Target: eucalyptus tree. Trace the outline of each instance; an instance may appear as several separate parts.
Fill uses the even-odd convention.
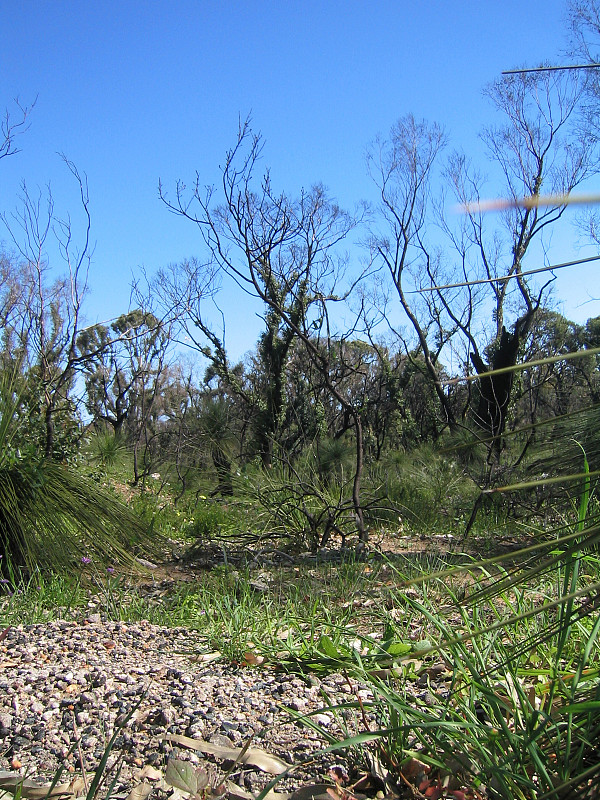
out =
[[[129,434],[133,436],[139,426],[135,422],[136,418],[141,420],[148,414],[144,409],[144,400],[149,394],[153,397],[160,392],[161,379],[168,361],[168,352],[171,341],[169,327],[150,312],[140,309],[134,309],[123,314],[108,324],[99,324],[85,328],[78,337],[77,344],[80,353],[88,356],[83,369],[86,387],[86,408],[95,421],[102,421],[111,426],[115,434]]]
[[[566,355],[573,352],[597,346],[593,331],[595,320],[588,320],[587,325],[580,325],[569,320],[559,313],[548,309],[539,309],[522,356],[525,361],[546,361],[515,376],[514,395],[515,407],[510,427],[517,428],[523,425],[533,425],[531,433],[535,433],[537,422],[572,413],[598,402],[599,380],[597,357],[591,356],[568,360],[546,360],[561,354]]]
[[[257,176],[258,161],[262,150],[262,137],[253,133],[248,120],[240,126],[235,146],[227,153],[223,169],[218,203],[214,188],[204,189],[198,176],[190,193],[182,182],[178,182],[174,199],[170,199],[161,186],[160,193],[168,208],[197,225],[209,255],[203,268],[184,276],[162,276],[163,285],[178,289],[178,306],[184,313],[203,354],[212,362],[213,369],[230,381],[233,377],[223,339],[211,329],[201,306],[203,288],[205,298],[215,287],[207,278],[212,270],[231,279],[244,291],[263,302],[265,328],[259,339],[257,353],[263,379],[258,396],[248,397],[248,401],[255,404],[255,438],[262,463],[267,468],[272,464],[285,412],[285,371],[294,341],[300,341],[322,371],[328,389],[343,406],[348,402],[327,376],[327,356],[314,340],[319,334],[331,342],[327,304],[344,299],[339,289],[345,261],[338,248],[358,223],[358,216],[351,216],[330,199],[322,185],[316,185],[294,197],[275,190],[269,172]],[[363,453],[361,421],[357,408],[348,410],[353,420],[356,437],[356,459],[353,500],[359,529],[364,536],[364,525],[359,495]]]
[[[140,479],[139,455],[148,445],[157,431],[157,421],[165,411],[166,393],[173,377],[169,371],[171,336],[169,323],[161,320],[148,311],[136,309],[121,315],[108,325],[100,324],[86,328],[78,335],[77,346],[84,360],[83,369],[86,408],[94,423],[104,423],[111,427],[115,437],[121,437],[132,449],[134,457],[134,482]]]
[[[443,423],[454,428],[456,424],[455,413],[440,375],[440,356],[456,328],[456,323],[447,331],[440,305],[432,294],[417,295],[414,291],[423,287],[431,268],[432,255],[427,245],[428,226],[431,221],[431,179],[446,143],[446,135],[439,125],[418,120],[412,115],[407,115],[393,124],[388,139],[379,137],[368,149],[367,160],[369,173],[379,191],[380,201],[377,215],[372,223],[369,241],[373,260],[383,264],[390,277],[394,292],[417,340],[417,350],[394,321],[393,312],[386,311],[386,318],[395,336],[402,342],[409,357],[415,353],[421,356],[438,401]]]
[[[569,54],[578,63],[592,65],[585,71],[586,85],[585,101],[583,105],[583,114],[591,135],[596,143],[600,138],[599,110],[600,106],[600,38],[600,3],[596,0],[570,0],[568,7],[568,17],[570,38]],[[585,236],[600,246],[600,215],[596,207],[591,207],[578,216],[578,223]]]
[[[211,268],[230,277],[245,291],[261,299],[264,305],[265,328],[258,341],[257,358],[261,365],[263,384],[256,402],[255,434],[258,452],[264,465],[270,465],[285,409],[285,368],[296,332],[308,323],[309,308],[316,302],[316,294],[327,286],[327,294],[339,277],[332,253],[354,226],[355,220],[329,199],[323,186],[317,185],[293,198],[275,190],[268,172],[257,180],[255,174],[262,147],[261,137],[253,134],[247,120],[240,128],[235,146],[227,154],[222,172],[221,203],[215,204],[215,189],[204,190],[198,177],[190,198],[181,182],[177,184],[175,200],[170,200],[161,188],[161,195],[168,207],[197,224],[208,250]],[[186,311],[192,316],[192,323],[204,338],[203,351],[220,375],[231,377],[224,344],[209,328],[205,314],[198,306],[198,280],[194,274],[186,278],[185,285],[189,288]]]
[[[578,113],[585,89],[585,79],[576,73],[546,72],[504,76],[485,90],[501,120],[481,133],[492,172],[492,191],[508,199],[497,215],[485,214],[480,201],[487,180],[462,153],[452,153],[441,173],[456,200],[464,206],[464,213],[453,222],[431,201],[430,182],[445,141],[440,127],[408,118],[398,121],[386,142],[380,142],[371,150],[370,165],[381,195],[380,215],[372,236],[373,255],[387,265],[397,297],[413,328],[432,384],[435,388],[443,421],[454,428],[458,421],[449,398],[447,384],[440,377],[441,359],[458,358],[458,367],[468,372],[470,363],[481,377],[478,382],[478,397],[471,402],[472,418],[490,440],[495,458],[499,456],[511,396],[512,372],[488,376],[489,371],[515,365],[538,311],[546,299],[550,279],[537,286],[529,277],[526,262],[546,247],[547,235],[564,214],[566,203],[560,200],[594,172],[597,160],[593,139]],[[559,198],[547,206],[535,201],[544,192]],[[441,237],[432,228],[440,225],[450,248],[440,249]],[[520,205],[522,197],[531,197],[535,200]]]
[[[553,278],[536,287],[524,266],[526,259],[537,252],[535,244],[545,248],[552,228],[563,216],[568,204],[558,199],[547,204],[532,202],[520,204],[520,197],[538,198],[544,193],[558,198],[565,197],[595,171],[597,157],[588,126],[584,127],[578,114],[585,88],[585,78],[573,73],[549,72],[505,76],[490,86],[486,92],[502,117],[502,123],[484,130],[483,138],[491,158],[503,178],[501,191],[510,203],[500,214],[500,224],[495,224],[476,206],[468,205],[458,251],[473,268],[470,276],[485,279],[494,327],[477,336],[473,326],[461,325],[461,330],[468,340],[471,360],[478,374],[515,365],[538,312],[547,296],[547,289]],[[512,386],[512,373],[485,377],[479,381],[480,395],[475,417],[478,423],[492,438],[497,449],[505,426]],[[480,200],[481,184],[462,157],[455,157],[448,172],[458,200],[468,204]],[[483,358],[487,347],[487,364]]]
[[[52,193],[32,195],[23,183],[20,207],[13,214],[2,214],[1,218],[13,244],[18,264],[21,302],[20,313],[9,327],[10,335],[17,341],[30,382],[39,398],[44,430],[42,448],[47,457],[62,458],[65,454],[58,441],[55,421],[57,414],[73,415],[76,407],[71,398],[76,374],[87,358],[77,351],[77,341],[82,325],[82,308],[87,289],[88,274],[92,255],[90,236],[91,222],[87,181],[73,163],[63,158],[68,170],[75,180],[79,196],[82,222],[79,240],[75,242],[75,232],[70,217],[61,218],[56,214]],[[66,272],[61,276],[50,256],[51,249]]]

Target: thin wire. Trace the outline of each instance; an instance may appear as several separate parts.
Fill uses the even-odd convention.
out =
[[[507,281],[511,279],[572,266],[581,264],[596,260],[600,260],[600,256],[595,256],[545,267],[495,278],[481,279],[452,284],[428,287],[417,290],[410,290],[406,294],[424,293],[438,290],[458,288],[474,285],[481,284]]]
[[[533,68],[523,69],[518,69],[502,71],[503,75],[517,74],[532,73],[546,71],[571,70],[586,69],[596,68],[600,67],[600,63],[591,63],[587,64],[558,66],[553,66]]]
[[[476,374],[449,379],[441,380],[440,383],[444,385],[455,385],[464,382],[469,382],[492,376],[522,371],[537,366],[553,363],[560,361],[567,361],[588,356],[600,355],[600,347],[596,347],[567,353],[521,363],[516,365],[488,371]]]

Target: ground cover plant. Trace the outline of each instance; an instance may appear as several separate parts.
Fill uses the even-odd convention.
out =
[[[599,623],[593,607],[599,580],[599,559],[594,553],[580,558],[565,561],[568,543],[536,549],[536,561],[554,562],[556,569],[544,568],[532,582],[514,585],[514,564],[477,566],[472,557],[461,574],[443,558],[408,553],[386,561],[382,557],[338,563],[243,567],[231,563],[194,575],[195,581],[176,582],[101,572],[85,563],[77,579],[32,575],[28,583],[6,585],[0,608],[2,625],[100,613],[108,620],[149,620],[157,624],[189,626],[203,634],[205,655],[231,661],[249,669],[286,669],[297,674],[342,672],[358,694],[356,702],[331,710],[340,723],[337,736],[308,717],[301,722],[316,727],[332,749],[350,750],[362,787],[380,787],[388,796],[408,796],[417,791],[428,797],[566,797],[594,774],[600,725],[598,691],[600,671]],[[578,612],[566,614],[564,600],[580,603]],[[358,696],[359,687],[367,687],[368,697]],[[360,786],[342,791],[360,793]],[[589,527],[580,533],[596,535]]]

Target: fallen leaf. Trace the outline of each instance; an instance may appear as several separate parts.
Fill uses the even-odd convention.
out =
[[[223,656],[219,651],[215,651],[211,653],[200,653],[194,656],[192,660],[198,662],[204,663],[208,663],[219,659]]]
[[[153,790],[153,786],[149,783],[143,782],[134,787],[129,793],[126,798],[126,800],[145,800],[150,795]]]
[[[288,639],[289,635],[294,633],[293,629],[289,628],[288,628],[280,630],[275,637],[280,640],[284,640]]]
[[[433,680],[438,680],[450,677],[452,674],[444,662],[439,662],[435,664],[421,669],[419,673],[420,676],[426,675]]]
[[[230,781],[226,781],[226,788],[228,800],[255,800],[254,795],[251,793]]]
[[[4,771],[0,771],[0,790],[16,795],[18,793],[23,798],[30,800],[43,800],[47,797],[68,797],[73,796],[71,792],[68,784],[56,785],[50,794],[49,792],[50,784],[41,785],[29,779],[24,779],[22,775]]]
[[[265,661],[265,657],[256,654],[251,651],[247,651],[244,655],[243,663],[249,666],[256,666],[261,665]]]
[[[309,784],[298,788],[295,792],[293,792],[289,800],[332,800],[328,792],[333,788],[328,784]]]
[[[273,789],[271,789],[264,795],[262,800],[291,800],[292,794],[291,792],[278,792]]]
[[[145,559],[140,557],[136,557],[136,561],[141,565],[151,570],[157,569],[157,565]]]
[[[411,758],[407,763],[402,766],[402,774],[406,779],[410,780],[417,777],[417,776],[426,775],[431,771],[431,766],[415,758]]]
[[[76,796],[80,796],[82,794],[86,792],[89,787],[89,782],[93,781],[95,773],[91,773],[86,775],[87,781],[82,776],[74,779],[70,782],[68,786],[69,792]]]
[[[253,765],[265,772],[276,775],[281,774],[289,769],[289,765],[277,757],[273,756],[258,748],[250,747],[244,753],[242,748],[225,747],[201,740],[179,735],[166,736],[164,740],[226,760]]]
[[[144,780],[145,779],[155,781],[159,780],[163,777],[162,772],[151,765],[147,764],[141,771],[139,777]]]

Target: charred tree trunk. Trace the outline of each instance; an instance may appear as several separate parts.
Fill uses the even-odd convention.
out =
[[[506,413],[510,399],[513,381],[513,372],[508,372],[497,375],[487,375],[479,380],[480,395],[475,416],[476,423],[494,439],[494,447],[499,451],[501,436],[504,431],[506,422]],[[515,366],[520,342],[518,333],[511,334],[503,327],[498,347],[488,366],[477,353],[471,353],[471,360],[476,370],[479,375],[492,371]]]
[[[492,438],[491,450],[500,455],[502,435],[505,430],[508,406],[510,402],[514,375],[512,370],[497,374],[486,375],[479,379],[479,399],[474,421]],[[471,361],[479,375],[511,368],[516,366],[519,348],[523,339],[530,330],[537,306],[529,309],[525,315],[517,320],[512,334],[503,326],[497,346],[488,366],[476,351],[471,354]]]

